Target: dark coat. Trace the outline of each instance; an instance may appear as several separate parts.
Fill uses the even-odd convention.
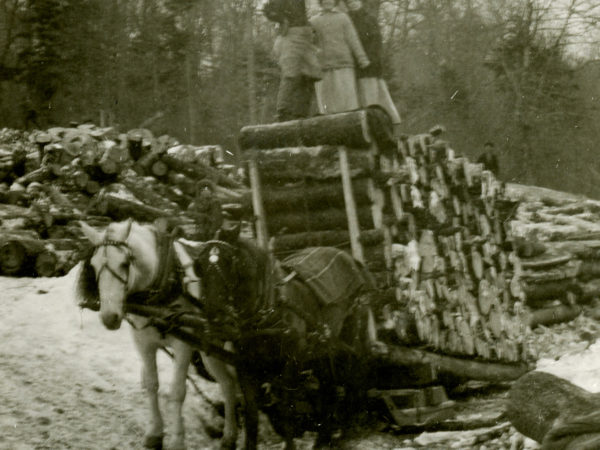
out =
[[[304,0],[270,0],[263,6],[263,11],[268,20],[290,27],[307,26],[308,22],[306,14],[306,9]]]
[[[498,160],[495,154],[491,153],[483,153],[476,162],[483,164],[485,170],[489,170],[497,177],[499,174],[499,165]]]
[[[383,48],[382,39],[377,18],[368,12],[363,8],[356,10],[349,10],[348,13],[353,23],[366,54],[370,61],[370,65],[363,69],[357,68],[357,74],[358,78],[370,78],[368,77],[382,78],[383,74],[382,57]]]

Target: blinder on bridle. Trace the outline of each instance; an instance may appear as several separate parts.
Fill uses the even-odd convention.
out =
[[[228,281],[226,276],[223,272],[222,268],[220,264],[223,258],[223,250],[225,250],[231,254],[231,271],[234,272],[237,270],[238,258],[236,254],[238,249],[233,245],[225,241],[215,239],[204,243],[200,252],[194,263],[194,269],[198,277],[201,278],[204,272],[212,270],[216,271],[223,279],[226,283]],[[207,258],[208,264],[206,268],[202,268],[202,261],[206,256],[208,252],[208,256]]]

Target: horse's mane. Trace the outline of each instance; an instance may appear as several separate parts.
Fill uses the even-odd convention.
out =
[[[99,303],[99,293],[95,271],[91,264],[91,259],[95,250],[91,246],[84,255],[81,266],[77,275],[75,287],[75,293],[80,305],[87,306],[92,306]]]
[[[240,278],[244,286],[245,294],[249,294],[254,305],[259,307],[268,305],[272,305],[273,301],[272,297],[274,293],[272,287],[275,282],[274,275],[274,258],[270,255],[268,251],[260,247],[248,239],[240,238],[238,241],[241,259],[239,268],[241,277]]]

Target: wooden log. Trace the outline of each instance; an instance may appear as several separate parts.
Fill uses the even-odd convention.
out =
[[[28,173],[23,176],[18,178],[15,182],[25,186],[32,182],[38,182],[43,183],[51,179],[55,176],[53,172],[50,167],[45,166]]]
[[[119,181],[137,198],[144,203],[148,205],[151,205],[156,208],[167,210],[174,212],[179,208],[177,203],[173,202],[156,192],[153,185],[145,180],[145,179],[140,177],[128,175],[125,175],[120,177]]]
[[[600,448],[600,419],[598,412],[600,408],[600,394],[587,391],[565,380],[548,373],[534,371],[527,374],[515,382],[509,392],[506,410],[506,416],[518,431],[540,443],[555,439],[559,431],[566,431],[562,445],[550,446],[543,448],[561,448],[574,450],[584,448]],[[595,438],[596,445],[588,446],[583,445],[586,439]],[[564,425],[578,424],[578,427],[571,427],[571,434]]]
[[[529,202],[542,202],[547,205],[556,206],[561,206],[583,200],[583,196],[541,187],[533,186],[511,183],[507,183],[506,186],[505,194],[507,198],[514,201]]]
[[[600,278],[600,260],[586,260],[582,261],[577,274],[578,279],[584,281],[588,281],[596,278]]]
[[[345,205],[342,184],[337,182],[309,183],[304,183],[290,187],[282,188],[274,188],[271,186],[263,184],[265,210],[269,213],[291,210],[299,211],[303,209],[311,211],[311,210],[331,208],[343,208]],[[366,179],[359,179],[352,182],[354,198],[357,205],[364,205],[369,204],[370,200],[368,194]]]
[[[521,283],[521,287],[523,294],[523,298],[529,306],[534,306],[540,302],[542,302],[553,299],[560,299],[566,302],[566,293],[571,292],[580,295],[581,293],[581,288],[575,280],[571,278],[562,280],[552,281],[544,283]]]
[[[560,241],[546,242],[545,244],[549,250],[560,253],[564,253],[565,252],[574,256],[580,259],[600,259],[600,240],[580,240],[576,241]]]
[[[42,240],[18,239],[11,239],[0,244],[0,268],[3,274],[8,275],[25,275],[34,276],[33,266],[36,256],[46,249]]]
[[[261,173],[264,184],[271,184],[300,180],[307,178],[318,179],[340,178],[340,171],[337,147],[328,146],[312,147],[280,148],[269,150],[260,150],[249,151],[243,154],[246,160],[254,160]],[[367,152],[347,149],[347,153],[354,178],[368,174],[371,165]]]
[[[393,345],[388,345],[385,353],[374,355],[376,359],[389,364],[396,365],[415,365],[428,364],[434,367],[438,372],[453,375],[459,378],[495,382],[504,382],[518,379],[532,368],[526,363],[507,364],[503,363],[476,361],[472,359],[464,359],[421,350],[415,348],[411,348]]]
[[[587,301],[592,300],[596,298],[600,298],[600,279],[596,279],[580,284],[582,289],[581,300]]]
[[[220,171],[214,168],[198,163],[191,165],[181,161],[174,157],[167,154],[161,156],[161,161],[167,165],[169,169],[170,169],[183,174],[193,179],[198,180],[207,178],[215,182],[220,185],[232,188],[243,188],[243,186]]]
[[[171,215],[171,212],[150,206],[138,201],[122,197],[114,193],[106,192],[101,195],[96,205],[96,209],[100,215],[108,216],[115,220],[124,220],[128,218],[132,218],[139,221],[146,222],[150,222],[160,217]]]
[[[290,213],[274,214],[267,217],[268,228],[271,234],[275,235],[279,233],[291,233],[311,231],[340,230],[346,230],[348,227],[346,211],[338,209],[326,209],[311,212],[307,214],[298,213],[294,214]],[[361,229],[373,229],[373,223],[370,209],[360,208],[357,210],[359,223]]]
[[[104,143],[101,150],[102,154],[99,160],[98,165],[105,175],[115,175],[120,172],[123,164],[128,158],[128,155],[123,148],[119,146],[113,141],[102,141]]]
[[[267,149],[289,147],[325,145],[342,145],[352,148],[366,148],[370,145],[369,133],[367,127],[367,111],[357,111],[324,115],[311,118],[264,125],[247,126],[242,128],[239,141],[242,150],[255,149]]]
[[[151,169],[151,174],[157,178],[161,178],[167,175],[169,168],[165,162],[161,160],[157,160],[152,164]]]
[[[581,312],[581,308],[577,305],[569,306],[561,304],[557,306],[535,310],[531,313],[529,325],[532,329],[539,325],[544,325],[544,326],[571,321],[577,317]]]

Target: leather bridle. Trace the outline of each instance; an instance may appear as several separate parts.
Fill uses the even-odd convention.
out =
[[[104,254],[104,262],[96,272],[96,282],[98,282],[101,274],[105,269],[124,285],[128,287],[129,281],[130,265],[134,259],[131,248],[127,242],[132,227],[132,223],[131,219],[128,223],[127,233],[125,239],[126,240],[116,240],[106,239],[94,247],[96,251],[101,248],[103,248]],[[127,276],[123,277],[110,266],[108,262],[108,256],[106,253],[108,247],[113,247],[124,248],[126,255],[126,259],[128,263],[127,270]]]

